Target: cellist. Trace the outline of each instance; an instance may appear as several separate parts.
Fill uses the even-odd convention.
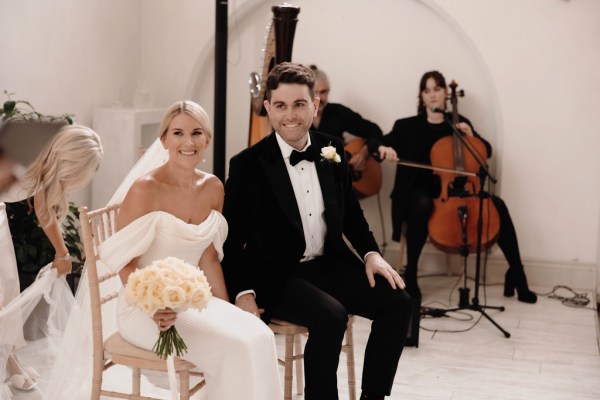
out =
[[[380,139],[375,138],[368,141],[370,153],[378,153],[382,160],[395,163],[399,159],[431,165],[430,153],[433,146],[441,138],[452,135],[452,128],[445,120],[444,113],[432,111],[436,108],[446,110],[446,101],[449,91],[444,77],[439,71],[429,71],[422,76],[419,87],[417,115],[397,120],[394,124],[392,131]],[[419,258],[428,235],[428,222],[433,209],[433,199],[440,195],[439,177],[430,170],[405,166],[398,163],[395,179],[395,183],[391,194],[392,206],[393,241],[401,241],[402,223],[406,222],[407,263],[404,278],[407,290],[412,297],[421,299],[421,294],[417,281],[417,267]],[[498,212],[500,220],[500,228],[497,242],[510,266],[505,275],[504,295],[508,297],[513,296],[516,288],[519,302],[535,303],[538,296],[529,289],[520,255],[516,233],[508,210],[503,200],[496,196],[492,196],[492,201]],[[467,136],[475,136],[484,143],[490,158],[492,150],[491,145],[477,133],[467,118],[460,116],[456,128]]]

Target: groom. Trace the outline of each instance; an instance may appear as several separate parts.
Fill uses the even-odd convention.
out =
[[[399,276],[383,258],[352,190],[347,162],[341,141],[335,137],[308,130],[318,109],[319,100],[314,93],[314,76],[310,68],[294,63],[281,63],[273,68],[267,79],[265,107],[274,130],[270,135],[232,158],[225,187],[225,200],[223,213],[229,224],[229,235],[224,247],[223,269],[231,297],[240,308],[261,316],[266,321],[273,317],[309,327],[309,333],[304,355],[306,383],[305,399],[338,399],[336,373],[344,334],[350,313],[374,320],[365,352],[361,399],[380,399],[390,394],[398,363],[407,334],[412,303]],[[360,258],[355,255],[344,241],[344,236],[352,245]]]

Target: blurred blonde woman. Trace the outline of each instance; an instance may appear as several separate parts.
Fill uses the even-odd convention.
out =
[[[80,125],[66,125],[61,127],[28,168],[22,180],[18,183],[20,190],[15,201],[0,204],[0,291],[3,295],[0,299],[0,306],[6,307],[25,289],[24,285],[20,288],[15,250],[19,245],[22,250],[26,246],[40,248],[39,244],[32,246],[31,240],[13,237],[16,230],[25,231],[31,239],[35,236],[50,243],[55,254],[34,254],[39,258],[35,260],[40,269],[48,263],[61,275],[71,273],[72,261],[61,230],[61,225],[69,210],[67,194],[88,184],[101,163],[103,152],[99,136],[90,128]],[[22,390],[32,390],[37,384],[38,374],[32,367],[26,368],[22,367],[13,354],[15,348],[24,345],[23,330],[23,320],[27,319],[18,311],[0,318],[0,358],[6,363],[6,377],[4,371],[0,371],[1,378],[8,378],[14,388]],[[4,386],[5,398],[9,392]],[[17,239],[24,241],[17,244]]]

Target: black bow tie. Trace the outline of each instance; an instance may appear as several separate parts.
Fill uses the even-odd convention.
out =
[[[297,151],[298,150],[293,150],[290,156],[290,163],[293,167],[301,161],[304,160],[311,162],[315,162],[315,154],[313,150],[313,145],[311,144],[305,151],[301,152]]]

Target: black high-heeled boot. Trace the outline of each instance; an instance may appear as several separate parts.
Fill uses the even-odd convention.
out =
[[[362,392],[359,400],[384,400],[384,398],[385,396],[376,395],[368,394],[364,392]]]
[[[403,279],[406,285],[405,289],[413,299],[421,299],[421,292],[417,282],[417,272],[415,267],[404,266]]]
[[[512,268],[512,267],[507,270],[505,277],[504,292],[504,296],[509,297],[514,296],[515,288],[517,291],[519,301],[527,303],[536,303],[537,299],[537,295],[529,290],[526,277],[523,268]]]

